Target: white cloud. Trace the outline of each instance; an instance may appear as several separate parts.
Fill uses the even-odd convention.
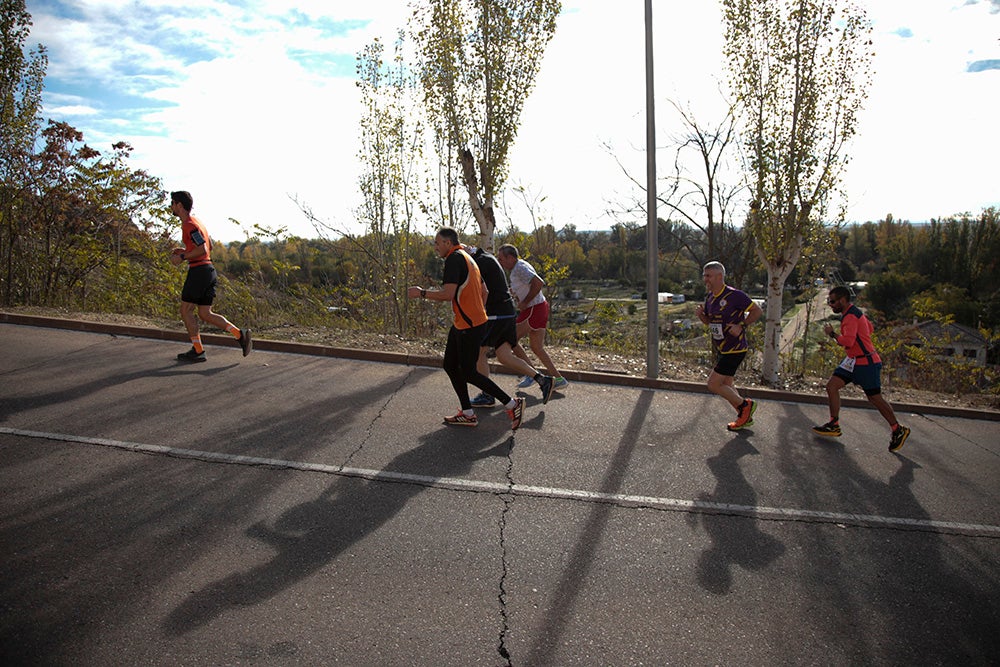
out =
[[[47,108],[47,113],[54,117],[63,117],[68,118],[86,116],[92,116],[96,115],[100,112],[93,107],[86,105],[67,105],[65,106],[57,106]]]
[[[134,145],[133,164],[163,178],[166,189],[189,189],[214,236],[228,240],[242,237],[225,219],[292,228],[294,233],[311,237],[314,233],[287,195],[296,193],[321,215],[346,228],[357,205],[359,94],[353,83],[353,56],[376,35],[390,45],[411,12],[402,0],[332,3],[321,0],[190,3],[186,0],[148,0],[141,4],[104,0],[74,1],[72,19],[60,18],[46,1],[36,13],[32,39],[50,47],[47,114],[75,123],[95,147],[123,139]],[[1000,148],[991,117],[1000,71],[966,72],[969,62],[998,58],[996,0],[961,6],[961,0],[866,0],[876,27],[876,73],[847,180],[854,218],[871,220],[891,211],[899,218],[923,219],[984,205],[995,192],[989,160]],[[564,0],[564,12],[546,55],[537,86],[525,106],[520,132],[511,156],[511,185],[520,183],[548,197],[542,211],[557,227],[606,228],[605,201],[626,196],[629,185],[601,143],[609,141],[636,178],[644,178],[645,106],[644,20],[641,3],[616,3],[603,0]],[[722,29],[718,2],[653,3],[658,142],[663,147],[678,127],[668,97],[689,106],[705,119],[718,114]],[[530,226],[524,207],[509,206],[519,226]]]
[[[372,38],[371,28],[381,23],[360,15],[342,31],[328,22],[317,28],[307,23],[289,28],[280,18],[287,13],[287,2],[259,2],[245,12],[223,2],[200,6],[196,17],[189,3],[162,1],[133,7],[114,2],[82,2],[74,8],[84,17],[77,21],[37,12],[34,38],[50,46],[50,77],[70,85],[78,81],[95,81],[92,109],[109,102],[112,89],[119,95],[143,95],[146,107],[104,108],[98,123],[86,122],[77,114],[86,107],[86,97],[78,96],[75,108],[56,102],[73,96],[48,93],[48,114],[69,119],[85,130],[88,142],[100,146],[123,138],[134,146],[133,164],[163,177],[166,189],[190,189],[195,196],[198,210],[219,239],[242,238],[241,233],[225,221],[229,218],[276,227],[292,225],[294,233],[314,235],[288,195],[297,195],[335,223],[347,227],[350,210],[357,205],[356,126],[361,111],[353,76],[353,52]],[[337,76],[322,76],[288,54],[292,51],[340,55]],[[297,8],[315,18],[342,19],[327,2]],[[406,16],[397,3],[374,3],[384,24],[395,24],[392,15]],[[185,46],[195,49],[195,63],[183,52]],[[184,40],[163,39],[165,35],[184,36]]]
[[[847,177],[852,212],[858,220],[878,219],[891,211],[897,219],[923,220],[968,211],[976,213],[985,205],[998,203],[992,157],[1000,148],[989,109],[1000,80],[998,72],[971,74],[965,71],[971,54],[987,54],[996,40],[997,19],[985,4],[962,6],[948,2],[870,1],[870,12],[875,24],[876,71],[859,135],[852,149],[854,160]],[[912,31],[913,38],[902,39],[894,32],[904,25]]]

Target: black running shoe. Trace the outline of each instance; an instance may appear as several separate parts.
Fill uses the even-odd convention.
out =
[[[555,388],[554,377],[543,374],[538,383],[542,393],[542,399],[543,405],[548,402]]]
[[[251,331],[248,327],[241,330],[241,336],[238,341],[244,357],[248,356],[252,351],[253,348],[252,343]]]
[[[813,426],[812,431],[819,435],[830,437],[839,437],[843,434],[839,423],[831,421],[821,426]]]
[[[904,426],[900,425],[892,434],[888,450],[891,452],[895,452],[902,448],[910,434],[910,429]]]
[[[197,353],[193,347],[187,352],[178,354],[176,358],[180,361],[194,363],[203,362],[208,361],[204,351]]]

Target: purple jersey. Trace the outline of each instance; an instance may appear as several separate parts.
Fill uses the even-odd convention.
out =
[[[742,324],[747,310],[751,307],[752,301],[747,294],[726,284],[718,295],[709,294],[706,298],[704,308],[704,314],[708,317],[713,347],[717,351],[722,354],[746,352],[749,348],[743,327],[739,336],[730,333],[729,326],[738,323]]]

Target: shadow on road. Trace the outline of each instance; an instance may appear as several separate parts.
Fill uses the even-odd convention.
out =
[[[569,558],[565,571],[550,599],[545,625],[537,634],[538,640],[533,646],[525,664],[536,665],[554,665],[554,653],[559,646],[568,621],[572,618],[572,609],[583,584],[590,577],[596,550],[614,507],[605,503],[596,503]],[[630,460],[655,395],[654,391],[646,390],[641,392],[623,433],[614,456],[609,462],[599,490],[603,493],[618,493],[627,472]]]
[[[730,593],[733,579],[732,568],[737,565],[749,571],[761,570],[785,553],[785,547],[779,540],[761,531],[756,519],[710,514],[691,513],[688,522],[694,527],[699,522],[711,539],[713,545],[700,555],[697,567],[697,581],[706,590],[719,596]],[[707,459],[707,465],[718,482],[713,492],[701,495],[699,499],[707,502],[753,507],[757,505],[757,493],[741,471],[740,458],[760,453],[746,438],[745,432],[732,438],[717,455]]]
[[[270,526],[258,523],[248,529],[247,535],[272,547],[276,552],[269,561],[247,571],[236,572],[193,593],[168,616],[164,624],[167,634],[183,635],[209,622],[232,608],[262,603],[317,571],[355,543],[376,531],[390,520],[415,496],[428,488],[422,484],[338,478],[317,498],[289,509]],[[421,438],[421,445],[398,456],[384,467],[383,471],[439,478],[461,476],[469,472],[476,461],[493,456],[506,456],[513,445],[513,437],[498,430],[493,442],[483,438],[486,427],[458,433],[455,428],[443,427]]]
[[[846,529],[829,524],[826,528],[808,531],[796,542],[795,549],[805,566],[802,583],[827,607],[838,611],[821,618],[798,618],[817,641],[840,645],[840,653],[856,664],[975,664],[985,656],[1000,657],[1000,602],[988,592],[997,590],[997,573],[983,570],[979,550],[982,539],[921,531],[862,528]],[[885,463],[873,469],[885,471],[885,479],[865,469],[852,454],[854,443],[846,437],[835,443],[813,437],[800,407],[788,407],[776,464],[784,477],[784,490],[800,508],[828,507],[839,512],[929,521],[933,518],[918,500],[913,488],[921,466],[904,455],[883,454]],[[887,644],[864,629],[872,624],[906,640]],[[870,445],[884,452],[880,417],[871,415],[879,437],[869,434]]]

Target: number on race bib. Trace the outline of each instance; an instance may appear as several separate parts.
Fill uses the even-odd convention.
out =
[[[839,367],[849,372],[853,372],[855,365],[855,359],[851,357],[845,357],[845,359],[840,363]]]

